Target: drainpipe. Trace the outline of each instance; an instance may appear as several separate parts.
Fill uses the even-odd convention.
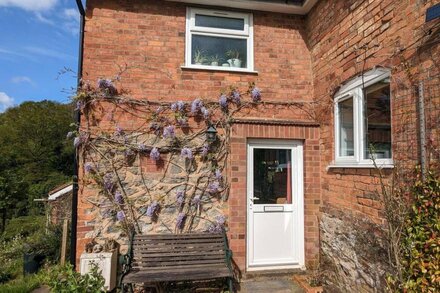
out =
[[[78,151],[79,150],[75,149],[74,161],[73,180],[73,188],[71,214],[71,232],[70,255],[70,262],[75,270],[76,264],[76,254],[77,246],[76,248],[77,236],[77,219],[78,197]],[[83,4],[81,0],[76,0],[77,5],[80,16],[79,48],[78,59],[77,82],[77,91],[81,84],[82,73],[83,69],[83,50],[84,36],[85,14],[85,10]],[[80,125],[81,113],[79,109],[75,109],[74,115],[74,119],[78,130]]]
[[[422,81],[419,83],[418,90],[418,105],[419,134],[420,160],[422,180],[424,181],[426,176],[426,123],[425,116],[424,93],[424,85]]]

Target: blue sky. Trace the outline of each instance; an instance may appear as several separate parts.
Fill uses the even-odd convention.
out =
[[[7,108],[29,100],[38,101],[46,99],[58,101],[64,103],[68,102],[72,87],[76,85],[79,27],[79,14],[74,0],[0,0],[0,113]],[[59,74],[65,67],[74,70],[76,73]]]

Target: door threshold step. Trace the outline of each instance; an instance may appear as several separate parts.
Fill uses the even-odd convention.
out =
[[[306,271],[302,269],[296,268],[298,269],[289,269],[269,270],[253,271],[249,271],[243,274],[242,279],[243,282],[256,280],[259,279],[271,280],[274,279],[291,279],[294,274],[305,274]]]

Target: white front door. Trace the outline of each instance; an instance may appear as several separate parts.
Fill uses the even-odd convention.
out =
[[[303,161],[302,142],[289,140],[251,140],[248,144],[248,164],[247,198],[248,214],[247,241],[247,264],[248,270],[253,270],[295,268],[304,268],[304,227],[303,196]]]

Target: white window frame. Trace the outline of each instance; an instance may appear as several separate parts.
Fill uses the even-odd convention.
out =
[[[247,13],[235,12],[211,9],[206,9],[187,7],[186,26],[185,58],[185,66],[182,68],[188,68],[210,70],[225,71],[254,72],[253,31],[253,13]],[[240,68],[192,64],[192,34],[207,36],[243,39],[247,39],[247,68]],[[197,14],[234,18],[239,18],[244,19],[244,31],[236,30],[216,28],[202,27],[195,25],[195,15]]]
[[[372,159],[364,159],[365,145],[364,136],[365,132],[364,117],[364,102],[365,98],[363,89],[367,87],[390,77],[390,71],[386,69],[380,68],[367,72],[351,81],[342,87],[335,96],[334,103],[334,139],[335,143],[334,154],[335,160],[330,164],[329,168],[374,168],[374,163]],[[340,148],[339,117],[338,104],[341,102],[349,98],[353,98],[353,134],[354,156],[340,156],[339,153]],[[374,160],[379,168],[393,168],[393,158],[378,158]]]

